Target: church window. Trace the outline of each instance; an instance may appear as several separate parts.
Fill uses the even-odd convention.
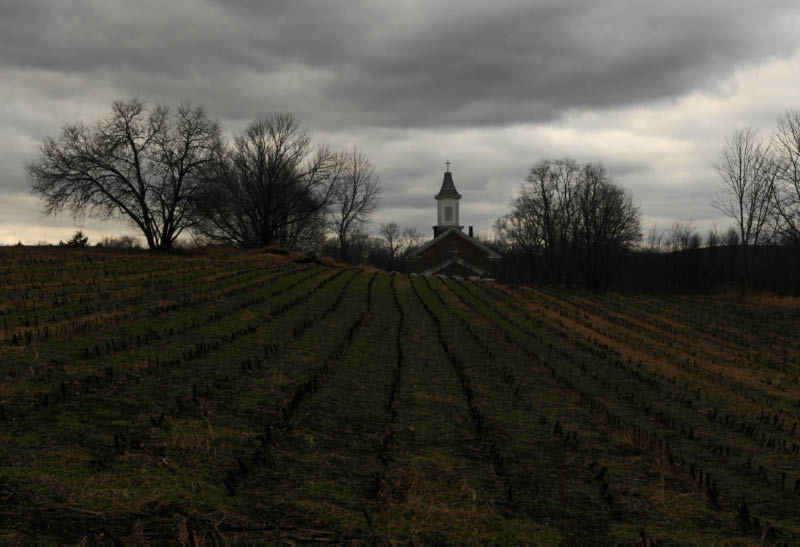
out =
[[[453,219],[453,207],[451,206],[447,206],[444,208],[445,212],[445,221],[452,221]]]

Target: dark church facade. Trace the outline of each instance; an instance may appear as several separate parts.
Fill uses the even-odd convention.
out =
[[[459,203],[462,196],[456,190],[449,167],[445,173],[439,193],[434,196],[437,203],[437,225],[433,227],[433,239],[409,255],[408,266],[410,272],[425,275],[432,275],[436,274],[488,278],[495,277],[501,256],[473,238],[472,227],[470,226],[466,235],[463,231],[463,227],[459,222]]]

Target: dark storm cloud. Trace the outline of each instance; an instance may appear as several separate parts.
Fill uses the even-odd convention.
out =
[[[294,107],[317,124],[367,123],[411,126],[497,124],[551,119],[567,109],[609,107],[679,95],[701,86],[710,86],[739,65],[784,52],[795,44],[791,26],[784,22],[792,2],[733,2],[729,1],[652,3],[610,2],[388,2],[244,1],[228,2],[62,2],[24,2],[0,8],[0,32],[3,42],[0,61],[7,66],[75,73],[111,80],[126,90],[163,94],[162,80],[168,80],[167,92],[201,99],[207,95],[223,116],[251,118],[254,106],[284,105],[296,93],[315,102]]]

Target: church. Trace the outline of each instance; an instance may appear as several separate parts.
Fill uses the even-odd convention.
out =
[[[425,275],[439,274],[466,277],[478,276],[483,278],[495,277],[501,256],[473,238],[473,228],[469,225],[468,234],[464,233],[459,217],[459,203],[462,196],[457,192],[448,161],[440,191],[434,196],[437,204],[437,223],[433,228],[433,239],[410,254],[408,258],[408,267],[410,272]]]

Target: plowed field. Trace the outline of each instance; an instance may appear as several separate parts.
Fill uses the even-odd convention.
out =
[[[234,253],[216,256],[171,256],[91,250],[1,248],[0,261],[0,545],[118,545],[405,544],[658,545],[800,544],[800,302],[791,299],[721,296],[637,296],[517,287],[344,268],[264,253]]]

